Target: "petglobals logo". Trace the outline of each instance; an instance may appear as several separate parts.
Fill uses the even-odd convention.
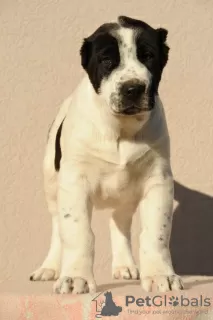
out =
[[[182,296],[184,295],[178,296],[173,296],[169,297],[165,295],[163,296],[156,295],[151,297],[147,296],[143,298],[136,298],[133,296],[126,296],[125,299],[125,305],[128,307],[132,306],[131,307],[135,306],[140,307],[166,307],[170,306],[177,307],[177,306],[182,307],[207,307],[211,306],[211,299],[206,297],[201,296],[194,298],[189,298]]]
[[[92,301],[94,301],[96,304],[96,313],[95,317],[96,319],[99,318],[111,316],[117,317],[122,311],[122,307],[118,305],[114,302],[113,297],[111,291],[106,291],[108,292],[101,293],[96,296]]]

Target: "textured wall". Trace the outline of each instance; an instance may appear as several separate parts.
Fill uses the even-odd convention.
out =
[[[43,193],[41,165],[48,127],[56,114],[58,105],[75,87],[83,73],[80,67],[79,50],[82,39],[102,23],[114,19],[121,14],[143,19],[155,27],[163,26],[169,30],[168,42],[171,48],[169,63],[165,71],[160,91],[165,107],[171,137],[173,170],[176,179],[181,184],[176,184],[176,197],[179,203],[176,213],[172,241],[173,258],[178,272],[189,273],[204,273],[213,274],[213,237],[212,233],[213,221],[213,171],[212,167],[213,145],[213,92],[212,88],[213,78],[213,20],[213,4],[211,0],[186,0],[182,1],[168,0],[123,0],[102,2],[98,0],[71,0],[1,0],[0,5],[0,121],[0,207],[1,214],[0,231],[0,291],[14,291],[49,292],[50,284],[28,284],[28,274],[41,263],[48,247],[50,235],[50,218],[47,212]],[[101,281],[103,271],[110,275],[110,256],[107,227],[100,231],[99,227],[108,217],[95,215],[94,228],[97,235],[96,278]],[[138,229],[136,221],[134,227],[134,252],[137,252],[137,235]],[[104,246],[106,253],[104,258],[101,252]]]

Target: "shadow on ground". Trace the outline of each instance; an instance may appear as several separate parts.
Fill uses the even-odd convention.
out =
[[[205,194],[188,188],[175,181],[175,199],[179,204],[174,213],[173,226],[171,240],[170,244],[173,263],[175,270],[178,274],[193,275],[213,275],[213,198]]]

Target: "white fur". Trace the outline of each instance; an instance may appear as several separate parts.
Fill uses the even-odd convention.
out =
[[[95,238],[91,228],[92,209],[106,209],[111,210],[110,228],[112,247],[112,273],[115,278],[136,279],[138,275],[138,271],[131,253],[130,244],[130,230],[133,214],[139,209],[142,222],[142,228],[140,238],[140,277],[144,290],[151,291],[153,282],[161,292],[182,287],[181,281],[174,272],[169,251],[169,242],[171,229],[173,208],[173,179],[170,164],[170,154],[169,137],[163,107],[159,97],[155,96],[155,106],[152,112],[146,112],[133,116],[115,116],[112,111],[113,106],[109,106],[111,93],[116,92],[118,84],[129,79],[137,78],[149,84],[151,76],[146,68],[137,61],[134,46],[132,46],[132,31],[120,29],[120,38],[122,42],[120,47],[122,60],[119,68],[113,72],[109,79],[102,83],[100,96],[96,94],[87,76],[82,81],[75,91],[62,105],[51,129],[44,159],[44,184],[48,207],[53,219],[52,241],[48,255],[41,267],[33,273],[32,278],[36,280],[49,280],[60,276],[54,286],[55,293],[81,293],[95,290],[95,283],[93,271]],[[59,174],[55,170],[54,166],[55,148],[55,139],[59,127],[64,118],[61,140],[62,157]]]

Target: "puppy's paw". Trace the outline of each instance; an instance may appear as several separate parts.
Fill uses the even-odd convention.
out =
[[[139,279],[139,273],[138,268],[134,265],[132,266],[122,266],[113,268],[113,278],[116,279],[135,280]]]
[[[57,270],[46,268],[39,268],[30,275],[30,280],[33,281],[47,281],[54,280],[58,279],[59,273]]]
[[[78,277],[73,278],[64,276],[64,277],[59,278],[55,283],[53,287],[53,289],[54,293],[61,294],[75,294],[94,293],[96,290],[96,286],[94,281],[90,283],[88,283],[85,279]]]
[[[166,276],[168,275],[163,275],[143,277],[141,275],[141,284],[143,289],[148,292],[154,291],[165,292],[173,290],[183,290],[184,287],[181,278],[177,275],[173,274],[173,275]]]

